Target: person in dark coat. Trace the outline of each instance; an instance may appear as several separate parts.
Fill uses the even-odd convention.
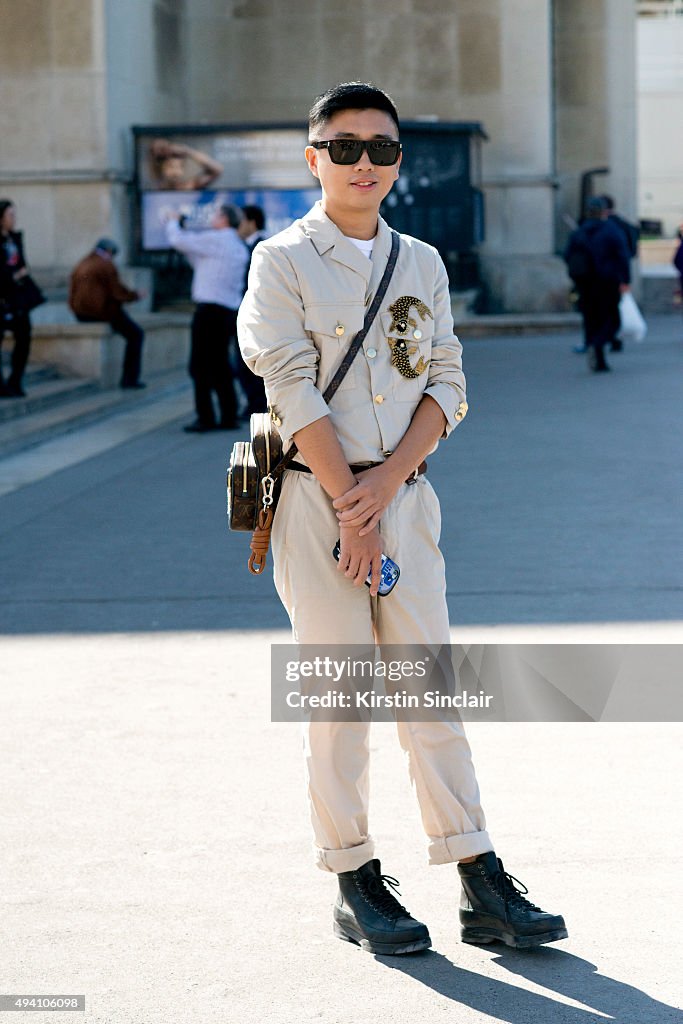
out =
[[[602,197],[593,197],[588,203],[586,220],[571,234],[564,256],[568,271],[579,292],[579,308],[583,318],[589,365],[592,370],[598,372],[609,370],[603,350],[618,333],[620,325],[619,304],[622,293],[630,290],[630,257],[623,231],[608,216],[607,205]]]
[[[610,195],[603,195],[602,198],[607,207],[607,211],[608,219],[622,231],[631,260],[637,256],[640,236],[640,228],[626,219],[616,212],[615,201]]]
[[[123,309],[123,303],[132,302],[144,297],[144,293],[129,289],[122,283],[113,261],[118,249],[116,243],[105,237],[96,242],[95,249],[75,266],[70,279],[69,306],[80,322],[108,322],[112,330],[122,335],[126,342],[120,387],[124,389],[140,389],[146,386],[139,378],[144,331]]]
[[[610,195],[603,195],[602,197],[607,206],[608,215],[608,219],[621,230],[624,236],[630,259],[636,258],[638,253],[638,248],[640,236],[640,228],[626,219],[616,212],[615,201]],[[621,339],[617,337],[618,329],[611,342],[611,347],[612,351],[621,351],[623,347]]]
[[[21,308],[20,293],[20,282],[28,273],[24,253],[22,233],[15,231],[16,215],[15,207],[11,200],[3,199],[0,203],[0,346],[6,331],[14,335],[14,346],[11,359],[11,373],[6,383],[0,369],[0,398],[25,397],[22,385],[22,379],[28,359],[31,341],[31,325],[29,312]]]

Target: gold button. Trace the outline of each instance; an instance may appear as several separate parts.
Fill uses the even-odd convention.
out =
[[[342,336],[345,332],[345,327],[342,323],[337,323],[335,330],[336,335],[338,336]]]
[[[455,416],[456,421],[461,421],[466,415],[468,411],[468,403],[464,401],[460,403],[458,409]]]
[[[382,404],[384,400],[384,397],[380,394],[376,396],[374,400],[376,404]]]
[[[415,340],[420,340],[422,337],[422,333],[419,329],[415,329],[413,333],[413,336]]]
[[[367,354],[368,358],[373,359],[375,358],[377,354],[376,349],[372,348],[367,349]]]

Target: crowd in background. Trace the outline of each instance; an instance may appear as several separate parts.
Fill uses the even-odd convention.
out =
[[[247,205],[243,209],[229,205],[218,206],[209,229],[193,230],[180,216],[166,224],[169,246],[183,253],[194,269],[192,293],[196,306],[192,322],[189,371],[194,387],[196,419],[184,429],[198,434],[215,429],[233,429],[239,421],[235,380],[239,381],[243,402],[242,415],[266,410],[264,383],[245,366],[235,343],[237,309],[245,292],[251,256],[257,243],[266,236],[264,211],[257,205]],[[68,306],[78,321],[84,323],[105,323],[126,341],[119,387],[139,391],[147,385],[140,379],[145,331],[124,309],[125,304],[143,299],[146,293],[125,286],[114,262],[119,249],[116,241],[103,236],[75,267],[70,275]],[[16,208],[11,200],[0,200],[0,344],[6,333],[14,337],[9,378],[0,371],[0,398],[25,398],[23,382],[31,345],[31,310],[46,300],[31,276],[26,261],[22,234],[16,230]],[[214,394],[219,402],[218,418],[214,406]]]
[[[217,207],[209,229],[193,230],[182,216],[170,218],[166,226],[168,246],[182,253],[193,268],[192,297],[196,305],[191,328],[189,372],[193,382],[196,418],[184,428],[193,433],[235,428],[241,415],[266,410],[266,398],[262,380],[254,376],[242,361],[235,340],[237,311],[246,288],[246,280],[254,247],[267,236],[264,211],[252,204],[242,209],[228,204]],[[610,370],[605,353],[622,351],[624,338],[642,339],[647,328],[631,294],[631,262],[638,254],[639,229],[616,212],[614,200],[608,195],[589,198],[582,220],[570,236],[564,257],[583,321],[584,340],[574,351],[587,354],[589,366],[595,373]],[[125,286],[114,263],[119,248],[114,240],[103,236],[73,270],[69,287],[69,307],[80,323],[107,323],[126,343],[119,387],[140,390],[146,386],[140,378],[145,330],[126,312],[123,305],[143,298],[145,293]],[[31,345],[31,311],[46,300],[28,270],[22,234],[16,228],[16,208],[10,199],[0,200],[0,345],[6,333],[14,337],[8,378],[0,368],[0,399],[25,397],[23,380]],[[683,232],[679,232],[679,246],[673,259],[683,287]],[[234,387],[237,379],[241,393],[242,408]]]

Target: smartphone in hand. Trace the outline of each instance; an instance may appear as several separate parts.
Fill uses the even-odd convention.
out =
[[[386,596],[391,593],[399,578],[400,574],[400,570],[397,564],[385,554],[382,554],[382,565],[378,592],[378,596]],[[339,562],[340,552],[340,541],[338,540],[332,552],[335,559]],[[365,583],[370,588],[372,580],[372,571],[370,571]]]

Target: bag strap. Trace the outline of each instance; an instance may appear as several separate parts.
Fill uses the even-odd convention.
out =
[[[355,336],[333,378],[323,393],[323,398],[328,404],[338,389],[351,366],[365,339],[375,319],[385,295],[394,272],[398,257],[400,245],[400,234],[391,228],[391,249],[387,264],[374,298],[365,316],[363,327]],[[281,475],[299,451],[293,442],[287,452],[271,471],[270,476],[274,479]]]

